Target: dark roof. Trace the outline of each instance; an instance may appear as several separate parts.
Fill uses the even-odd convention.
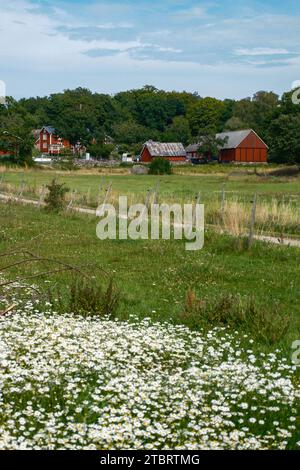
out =
[[[55,128],[51,126],[43,126],[41,130],[41,131],[45,130],[50,134],[55,134]]]
[[[251,132],[254,132],[262,142],[266,145],[260,137],[251,129],[246,129],[248,130],[233,131],[220,133],[216,134],[216,138],[219,139],[227,139],[225,143],[220,147],[221,150],[230,149],[234,149],[238,147],[248,136]],[[197,152],[200,146],[200,143],[195,143],[197,144],[192,144],[187,147],[186,150],[188,152]]]
[[[149,140],[151,141],[147,141],[144,145],[144,148],[147,147],[149,152],[152,157],[179,157],[186,156],[186,152],[182,143],[164,143],[156,142]]]
[[[223,146],[222,145],[222,149],[234,149],[238,147],[248,136],[252,131],[251,129],[247,129],[249,130],[245,130],[226,132],[216,134],[216,138],[221,139],[227,139]]]

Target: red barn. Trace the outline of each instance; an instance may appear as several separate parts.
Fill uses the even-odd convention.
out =
[[[34,132],[36,137],[35,146],[41,153],[55,155],[59,155],[60,151],[65,148],[71,148],[70,142],[66,139],[64,139],[57,135],[54,128],[50,126],[45,126],[40,130]]]
[[[150,140],[145,143],[142,150],[141,155],[141,161],[147,163],[151,162],[155,158],[165,158],[173,162],[186,162],[186,152],[182,143],[165,143],[155,142]]]
[[[267,157],[268,147],[262,139],[251,129],[249,130],[244,130],[217,134],[216,137],[222,139],[227,139],[220,151],[219,156],[219,162],[229,162],[252,163],[267,163]]]
[[[248,130],[245,130],[221,133],[216,135],[216,138],[221,139],[225,141],[219,152],[218,158],[220,162],[261,163],[267,163],[267,157],[268,147],[265,143],[252,129]],[[201,157],[198,152],[201,144],[195,144],[189,145],[186,150],[188,160],[201,160]],[[205,156],[209,161],[212,156],[207,155],[202,157],[202,160]]]

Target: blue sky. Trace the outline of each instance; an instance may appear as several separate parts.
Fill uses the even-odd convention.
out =
[[[198,91],[201,96],[238,98],[249,96],[261,89],[270,90],[280,93],[291,88],[293,82],[300,79],[300,0],[271,1],[219,0],[198,1],[194,0],[122,0],[62,0],[0,0],[0,79],[6,82],[7,94],[17,97],[43,95],[79,86],[87,87],[94,91],[110,93],[150,84],[162,89]]]

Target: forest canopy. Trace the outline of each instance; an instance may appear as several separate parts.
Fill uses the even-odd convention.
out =
[[[211,97],[202,97],[197,93],[158,90],[152,86],[147,85],[142,88],[118,93],[113,96],[93,92],[83,87],[44,97],[35,97],[17,100],[9,97],[5,105],[0,105],[0,149],[5,149],[6,141],[3,136],[6,132],[21,138],[28,148],[33,129],[38,129],[45,125],[53,126],[58,134],[68,139],[73,145],[79,140],[88,147],[93,142],[103,146],[107,135],[119,146],[133,152],[138,152],[142,144],[149,139],[158,140],[164,142],[179,141],[186,145],[197,141],[200,135],[225,131],[253,128],[269,146],[269,161],[281,163],[300,163],[300,106],[292,102],[291,92],[287,92],[281,97],[272,92],[260,91],[253,96],[238,100],[227,99],[221,100]]]

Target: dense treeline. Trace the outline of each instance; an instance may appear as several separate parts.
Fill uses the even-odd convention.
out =
[[[95,93],[83,88],[70,90],[44,97],[16,100],[8,97],[6,106],[0,105],[0,150],[12,144],[7,135],[14,136],[20,143],[20,158],[27,153],[32,143],[32,130],[47,125],[54,126],[59,134],[67,138],[74,144],[79,140],[91,148],[96,145],[98,153],[105,157],[110,153],[111,148],[105,144],[108,135],[118,144],[120,149],[129,150],[135,153],[139,152],[142,143],[149,139],[164,141],[180,141],[186,144],[196,141],[199,135],[208,134],[229,130],[252,128],[270,145],[269,158],[271,162],[300,163],[300,105],[293,104],[290,93],[285,93],[281,98],[273,92],[260,91],[251,98],[247,98],[237,101],[228,99],[223,101],[211,97],[203,98],[196,93],[180,92],[166,92],[149,86],[143,88],[119,93],[113,96]]]

